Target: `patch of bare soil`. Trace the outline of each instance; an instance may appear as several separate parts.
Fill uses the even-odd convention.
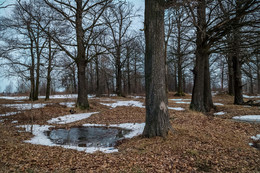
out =
[[[93,154],[67,149],[60,147],[50,147],[25,143],[22,141],[30,139],[33,135],[29,133],[19,132],[16,126],[24,124],[47,124],[47,120],[56,117],[69,114],[69,108],[57,104],[57,100],[49,101],[49,103],[55,102],[56,104],[39,109],[28,110],[16,115],[1,118],[6,120],[0,124],[0,172],[121,172],[131,172],[135,173],[144,172],[260,172],[260,151],[248,145],[251,136],[254,136],[260,132],[260,124],[256,124],[237,122],[230,119],[233,116],[245,114],[260,114],[259,108],[250,108],[232,105],[232,97],[223,95],[214,97],[214,102],[224,103],[224,106],[217,106],[216,112],[221,111],[227,112],[227,114],[219,116],[213,116],[213,111],[209,116],[189,110],[189,105],[181,105],[169,101],[169,105],[175,107],[184,107],[186,111],[178,111],[170,110],[170,117],[174,132],[169,134],[167,138],[162,138],[158,137],[149,139],[139,136],[131,139],[123,140],[118,146],[119,152],[110,154],[106,154],[99,152]],[[77,126],[86,123],[94,123],[109,124],[133,122],[139,123],[145,121],[145,109],[134,107],[119,107],[112,109],[111,108],[100,104],[100,99],[90,99],[91,110],[87,111],[83,111],[75,109],[77,113],[86,112],[101,112],[98,114],[94,114],[90,118],[73,123],[59,126]],[[18,124],[10,123],[14,120],[18,120]],[[119,98],[125,100],[130,98]],[[180,98],[171,96],[171,98]]]

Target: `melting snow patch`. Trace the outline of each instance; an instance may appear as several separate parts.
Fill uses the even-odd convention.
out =
[[[173,110],[180,111],[184,111],[186,109],[179,107],[168,107],[168,109]]]
[[[233,119],[241,121],[254,122],[260,122],[260,115],[247,115],[243,116],[237,116],[233,117]]]
[[[4,114],[0,114],[0,116],[9,116],[14,115],[20,113],[20,111],[16,112],[8,112]]]
[[[136,107],[145,108],[145,106],[143,106],[143,103],[138,101],[133,101],[134,100],[130,101],[118,101],[115,103],[99,103],[106,106],[111,106],[109,107],[116,108],[118,106],[131,106]]]
[[[80,121],[80,120],[88,118],[93,114],[100,113],[98,112],[94,112],[90,113],[85,113],[77,114],[73,114],[62,116],[56,118],[52,118],[52,119],[47,121],[48,123],[53,124],[64,124],[71,123],[76,121]]]
[[[255,135],[257,136],[252,136],[251,139],[253,139],[255,141],[260,140],[260,134]]]
[[[62,102],[58,104],[63,105],[69,108],[74,108],[75,106],[75,102]]]
[[[224,106],[224,104],[220,103],[212,103],[216,106]]]
[[[28,101],[29,97],[27,96],[15,96],[17,97],[13,96],[0,96],[0,99],[15,100],[26,100],[27,99]]]
[[[175,102],[178,104],[190,104],[190,102]]]
[[[14,121],[10,122],[12,123],[18,123],[18,121],[16,120]]]
[[[260,98],[260,96],[253,96],[243,95],[244,98],[252,99],[253,98]]]
[[[39,108],[43,108],[46,104],[40,103],[38,104],[3,104],[3,106],[8,107],[15,108],[19,110],[26,110]]]
[[[224,112],[222,111],[220,112],[214,113],[214,115],[223,115],[227,113],[228,112]]]

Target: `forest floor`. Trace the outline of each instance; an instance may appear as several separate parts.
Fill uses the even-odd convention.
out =
[[[35,124],[42,125],[48,125],[48,120],[64,115],[68,115],[71,108],[57,104],[61,102],[72,102],[76,99],[54,99],[47,101],[41,99],[35,103],[49,104],[42,108],[24,110],[17,114],[8,116],[0,116],[0,172],[123,172],[131,172],[135,173],[148,172],[256,172],[260,172],[260,150],[253,148],[248,144],[252,141],[251,137],[260,134],[260,123],[251,123],[235,121],[231,119],[233,116],[246,115],[260,115],[260,107],[249,107],[233,105],[233,97],[225,95],[215,95],[213,99],[215,103],[221,103],[216,109],[207,115],[189,110],[189,105],[187,103],[191,96],[175,97],[171,92],[169,95],[169,107],[183,107],[184,111],[169,110],[170,115],[170,119],[174,132],[170,132],[166,138],[157,137],[148,139],[141,136],[137,136],[130,139],[125,139],[116,146],[118,152],[110,153],[96,152],[91,154],[86,152],[63,148],[58,146],[52,147],[27,143],[23,142],[32,138],[33,134],[26,132],[19,132],[23,129],[16,126],[21,125]],[[110,97],[113,99],[105,98],[95,98],[89,99],[91,109],[87,111],[83,111],[75,109],[77,113],[90,112],[100,112],[85,119],[71,123],[54,126],[68,128],[78,126],[89,123],[101,124],[138,123],[145,123],[145,108],[126,106],[120,106],[113,108],[100,104],[101,102],[112,103],[116,100],[132,100],[144,102],[144,98],[120,97]],[[0,99],[0,114],[17,111],[17,109],[3,106],[3,104],[21,104],[16,100],[12,100]],[[226,112],[222,115],[214,115],[215,112]],[[31,103],[22,99],[23,103]]]

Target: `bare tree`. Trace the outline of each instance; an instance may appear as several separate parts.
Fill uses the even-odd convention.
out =
[[[51,8],[56,11],[60,19],[56,18],[53,22],[57,24],[58,23],[64,26],[69,28],[73,32],[68,36],[72,36],[64,40],[65,34],[63,38],[53,34],[56,28],[52,28],[51,33],[43,26],[41,26],[41,29],[50,36],[55,43],[67,54],[67,56],[73,59],[77,65],[78,77],[78,93],[77,106],[82,109],[88,109],[89,107],[87,92],[86,73],[86,69],[87,63],[96,56],[91,54],[92,52],[93,41],[97,37],[99,32],[95,32],[96,27],[101,25],[100,20],[99,20],[102,14],[105,10],[108,5],[111,1],[109,0],[88,1],[78,0],[69,0],[65,2],[64,1],[54,0],[53,3],[48,0],[43,1]],[[65,31],[69,31],[65,28],[59,27],[59,29],[65,29]],[[75,35],[72,33],[75,32]]]
[[[131,41],[130,37],[128,35],[132,23],[132,19],[137,16],[136,15],[132,4],[121,1],[117,3],[106,12],[103,16],[104,19],[111,35],[109,39],[110,46],[108,50],[111,54],[113,58],[114,63],[116,72],[115,71],[116,81],[116,93],[118,96],[122,96],[122,69],[127,59],[126,56],[124,59],[122,56],[124,46],[130,41]]]
[[[168,110],[168,100],[166,92],[165,71],[165,63],[164,28],[164,16],[165,0],[145,0],[145,35],[146,43],[145,66],[145,71],[146,93],[146,124],[143,133],[144,137],[162,136],[166,136],[171,127],[169,119]]]

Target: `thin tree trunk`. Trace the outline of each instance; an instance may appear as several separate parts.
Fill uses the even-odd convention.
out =
[[[148,137],[161,136],[165,137],[168,133],[171,127],[169,119],[168,108],[168,100],[166,90],[165,71],[164,48],[164,8],[163,6],[164,0],[145,0],[145,34],[146,44],[145,65],[146,99],[146,124],[143,132],[143,136]]]
[[[35,58],[34,60],[35,56],[34,58],[33,45],[34,47],[33,41],[31,37],[32,37],[30,33],[29,27],[28,25],[28,30],[30,37],[30,48],[31,60],[30,75],[30,81],[31,85],[30,88],[31,86],[30,91],[30,98],[28,98],[32,101],[34,101],[35,89],[35,79],[34,75],[35,65]]]
[[[116,92],[117,96],[122,96],[122,68],[121,70],[122,66],[121,68],[120,54],[121,50],[120,52],[120,48],[117,48],[116,63],[116,72],[117,70],[116,75]]]
[[[184,95],[183,91],[183,87],[182,72],[182,63],[181,46],[181,28],[180,17],[178,17],[177,22],[177,31],[178,35],[177,40],[177,59],[178,79],[178,83],[177,94],[175,95],[179,96],[183,96]]]
[[[49,50],[48,62],[47,77],[47,82],[46,91],[46,95],[45,100],[49,100],[50,93],[51,87],[51,67],[52,59],[51,44],[51,39],[49,36],[49,42],[48,46]]]
[[[126,52],[127,58],[126,56],[127,60],[127,93],[130,94],[131,94],[131,83],[130,68],[130,50],[128,49],[131,49],[127,47],[127,54]]]
[[[100,82],[99,78],[100,80],[99,71],[99,64],[98,57],[97,55],[95,60],[96,74],[96,79],[97,77],[96,82],[96,97],[100,97],[101,96],[100,89]]]

